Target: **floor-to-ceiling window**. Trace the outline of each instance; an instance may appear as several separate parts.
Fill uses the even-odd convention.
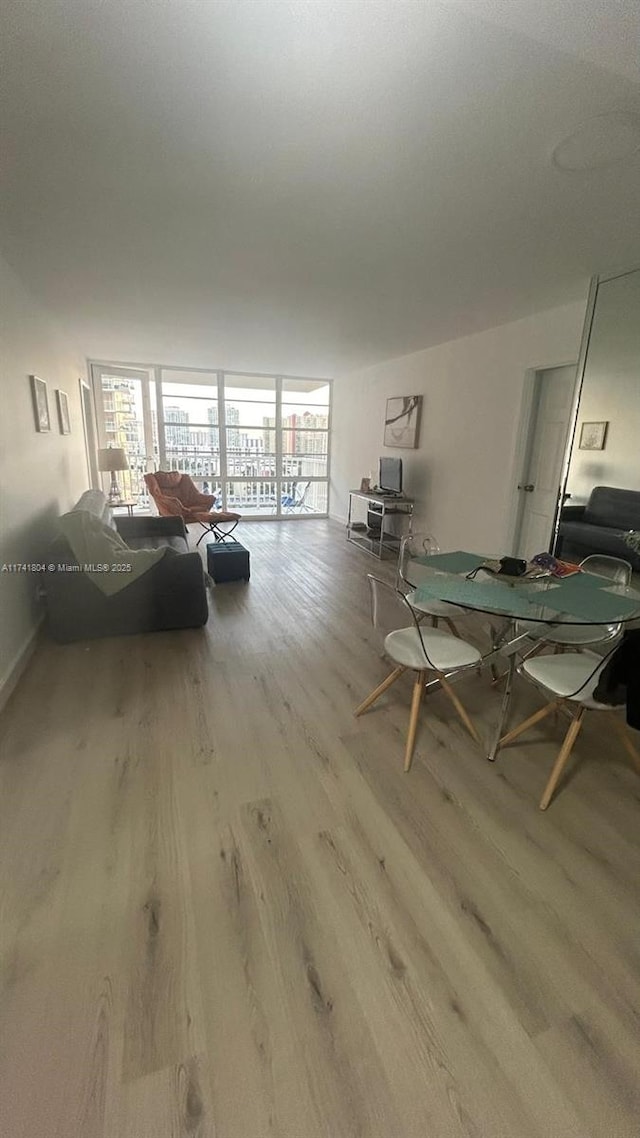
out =
[[[286,512],[328,513],[329,441],[330,384],[300,379],[284,378],[282,382],[280,432],[282,463],[281,502]]]
[[[223,408],[224,420],[225,478],[222,483],[225,506],[240,513],[260,516],[278,514],[278,466],[276,422],[277,418],[277,382],[275,378],[224,374],[223,380]]]
[[[116,479],[124,498],[136,500],[145,507],[149,504],[143,476],[148,470],[153,470],[159,462],[160,454],[155,409],[156,393],[154,375],[149,369],[106,365],[92,365],[98,436],[98,445],[103,448],[114,447],[124,449],[128,462],[128,469],[117,472]],[[103,489],[108,490],[111,476],[106,473],[102,475]]]
[[[219,419],[218,377],[216,372],[196,372],[178,369],[162,368],[158,378],[161,468],[187,472],[202,491],[214,494],[219,500],[222,494]]]
[[[130,469],[121,480],[127,497],[138,497],[143,508],[149,505],[142,476],[148,469],[170,469],[186,471],[204,492],[216,494],[216,507],[234,509],[248,517],[319,516],[328,514],[331,382],[327,380],[232,373],[151,365],[143,367],[93,364],[92,369],[98,414],[99,446],[115,445],[126,449]]]

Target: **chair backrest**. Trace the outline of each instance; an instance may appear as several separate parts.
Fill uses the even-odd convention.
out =
[[[585,557],[580,564],[583,571],[609,579],[615,583],[626,586],[630,584],[632,573],[632,565],[624,559],[602,554],[595,554]]]
[[[424,533],[417,533],[404,536],[401,541],[397,569],[397,586],[413,590],[428,576],[429,570],[418,562],[416,558],[435,554],[440,552],[437,541],[432,534]]]
[[[164,495],[178,498],[182,475],[180,471],[163,471],[159,470],[152,473],[148,473],[144,475],[144,479],[148,486],[150,491],[154,497]]]
[[[310,481],[298,483],[296,494],[294,495],[295,499],[295,505],[300,506],[304,504],[310,485]]]
[[[412,607],[403,592],[389,583],[378,578],[371,574],[367,574],[370,589],[371,611],[371,620],[375,629],[385,636],[390,632],[413,627],[417,630],[425,661],[425,668],[432,668],[432,664],[425,647],[420,624],[420,615]]]
[[[182,504],[188,507],[200,505],[201,494],[190,476],[182,472],[177,495]]]

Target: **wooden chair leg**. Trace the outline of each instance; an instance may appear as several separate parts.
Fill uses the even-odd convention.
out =
[[[355,709],[354,716],[358,717],[365,711],[403,674],[406,669],[404,666],[397,666],[394,670],[377,688]]]
[[[640,773],[640,754],[636,749],[628,733],[626,727],[614,713],[611,717],[617,732],[638,773]]]
[[[455,693],[454,689],[443,674],[439,672],[437,674],[443,689],[446,693],[453,704],[460,718],[475,741],[479,744],[481,741],[478,733],[473,723],[461,702]]]
[[[406,746],[404,764],[404,771],[408,772],[411,767],[417,730],[419,712],[425,685],[425,675],[424,671],[419,671],[414,684],[408,732]]]
[[[560,700],[554,700],[537,711],[501,738],[498,744],[500,748],[507,745],[513,741],[529,728],[546,717],[557,708]]]
[[[460,638],[459,633],[452,619],[448,617],[444,617],[443,619],[450,630],[456,637]]]
[[[582,705],[570,725],[553,769],[542,796],[539,806],[540,810],[546,811],[561,776],[581,727],[582,719],[586,709]]]

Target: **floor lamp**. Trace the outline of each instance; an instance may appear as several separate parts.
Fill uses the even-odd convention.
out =
[[[124,448],[110,447],[98,449],[98,469],[102,472],[109,472],[111,475],[111,482],[109,490],[109,500],[110,504],[117,504],[122,497],[120,488],[116,476],[117,472],[129,469],[127,457]]]

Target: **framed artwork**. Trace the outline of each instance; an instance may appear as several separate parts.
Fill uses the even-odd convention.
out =
[[[605,445],[608,421],[601,422],[582,422],[579,444],[579,449],[594,450],[603,450]]]
[[[399,448],[416,448],[418,444],[418,438],[422,400],[421,394],[412,396],[394,397],[387,399],[385,420],[384,441],[384,446]]]
[[[56,393],[58,413],[60,429],[61,434],[65,435],[71,433],[71,428],[69,410],[68,397],[66,392],[58,389]]]
[[[30,376],[36,430],[39,432],[49,432],[51,428],[48,399],[46,382],[34,375]]]

